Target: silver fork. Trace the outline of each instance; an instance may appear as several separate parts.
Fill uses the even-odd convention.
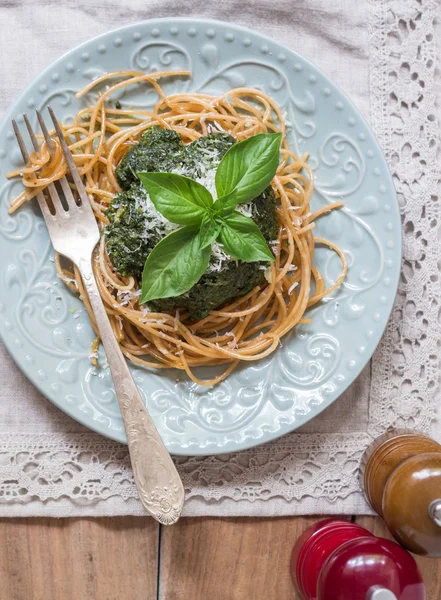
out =
[[[114,334],[98,290],[92,267],[92,253],[100,238],[99,230],[84,186],[58,122],[50,106],[49,111],[68,166],[79,197],[77,202],[65,176],[60,181],[65,201],[64,206],[54,183],[47,187],[53,207],[49,207],[44,194],[41,192],[36,196],[55,250],[72,261],[79,270],[93,310],[112,376],[125,428],[135,480],[141,501],[149,513],[161,523],[167,525],[174,523],[180,518],[184,500],[184,489],[178,473],[170,456],[159,435],[138,391]],[[14,119],[12,124],[25,163],[29,162],[29,153]],[[53,144],[41,114],[37,110],[37,116],[49,150],[53,153]],[[38,150],[39,145],[28,118],[23,114],[34,150]]]

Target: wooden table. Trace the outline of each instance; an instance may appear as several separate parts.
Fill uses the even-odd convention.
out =
[[[120,517],[92,519],[0,519],[0,600],[294,600],[298,599],[291,582],[288,566],[293,543],[304,529],[318,518],[238,519],[187,518],[170,528],[161,528],[150,518]],[[427,600],[441,600],[441,559],[417,559],[428,590]],[[353,519],[378,535],[387,536],[386,529],[379,519],[364,517]]]

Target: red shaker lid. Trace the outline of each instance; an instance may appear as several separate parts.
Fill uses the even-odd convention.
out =
[[[298,590],[305,600],[317,600],[317,585],[321,569],[328,558],[334,551],[348,541],[363,537],[373,537],[370,532],[358,525],[341,519],[326,519],[311,526],[299,537],[293,549],[291,559],[291,573]]]
[[[317,600],[426,600],[424,585],[416,563],[413,557],[397,544],[382,538],[366,537],[349,541],[333,552],[321,569],[317,587]]]

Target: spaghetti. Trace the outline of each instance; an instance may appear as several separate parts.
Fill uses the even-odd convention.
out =
[[[76,95],[80,98],[106,83],[106,90],[98,95],[94,104],[79,111],[72,123],[63,126],[64,135],[86,187],[94,213],[102,230],[108,222],[105,212],[119,188],[115,175],[115,168],[129,148],[138,141],[143,131],[154,125],[176,130],[187,144],[216,129],[227,132],[239,141],[256,134],[282,131],[281,162],[272,183],[278,202],[277,213],[279,225],[278,239],[272,243],[275,259],[265,272],[266,283],[196,322],[191,322],[188,314],[156,313],[139,304],[139,282],[133,277],[123,277],[117,273],[109,259],[103,234],[94,255],[94,270],[100,292],[116,337],[125,356],[133,362],[148,367],[181,369],[195,382],[204,385],[216,384],[227,377],[240,361],[255,361],[270,355],[277,347],[282,337],[300,323],[309,322],[304,312],[337,288],[344,279],[347,269],[345,255],[335,244],[313,235],[314,221],[324,213],[341,206],[341,202],[330,204],[311,215],[310,202],[314,177],[307,163],[307,154],[298,157],[288,148],[284,120],[279,108],[271,98],[259,90],[238,87],[219,97],[196,93],[179,93],[166,96],[157,81],[163,77],[186,77],[188,72],[162,72],[146,74],[135,71],[120,71],[101,76]],[[51,152],[43,138],[39,151],[32,154],[26,167],[8,175],[21,177],[26,189],[10,204],[11,213],[68,172],[58,139],[54,136]],[[108,102],[115,91],[135,84],[148,84],[156,90],[158,101],[151,111],[132,108],[119,108]],[[326,289],[323,277],[313,263],[315,244],[323,244],[335,251],[342,261],[342,272],[332,285]],[[97,335],[96,323],[78,270],[56,255],[55,263],[61,278],[83,301]],[[224,365],[223,372],[212,380],[202,380],[194,374],[194,367]]]

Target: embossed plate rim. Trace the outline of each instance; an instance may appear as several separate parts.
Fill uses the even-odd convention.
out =
[[[392,283],[386,305],[382,309],[384,322],[375,328],[369,350],[358,363],[336,395],[324,398],[321,404],[312,407],[307,415],[297,415],[294,423],[284,424],[280,422],[278,431],[260,431],[260,436],[255,433],[238,441],[224,439],[222,444],[216,441],[191,439],[185,444],[172,439],[168,444],[170,450],[176,455],[201,455],[222,453],[249,448],[277,438],[296,429],[316,416],[339,397],[360,373],[370,359],[382,336],[392,309],[400,273],[401,255],[401,226],[395,233],[399,240],[395,253],[396,261]],[[398,205],[392,179],[382,152],[368,124],[353,103],[339,87],[307,59],[269,37],[241,26],[211,19],[199,19],[183,17],[166,17],[134,23],[106,32],[86,41],[65,53],[46,68],[30,82],[14,101],[6,113],[4,122],[8,122],[13,114],[16,105],[24,100],[39,80],[48,75],[53,68],[63,64],[69,56],[77,55],[91,43],[98,43],[120,32],[134,31],[138,28],[180,24],[208,27],[212,25],[223,30],[229,30],[246,35],[256,36],[261,41],[266,42],[276,49],[300,61],[332,86],[341,96],[370,134],[370,141],[380,157],[384,171],[383,175],[387,180],[397,207]],[[10,354],[20,368],[37,389],[59,408],[84,425],[110,438],[120,442],[124,441],[117,432],[77,410],[57,400],[56,393],[52,392],[29,371],[17,351],[12,341],[3,329],[3,321],[0,321],[0,334]]]

